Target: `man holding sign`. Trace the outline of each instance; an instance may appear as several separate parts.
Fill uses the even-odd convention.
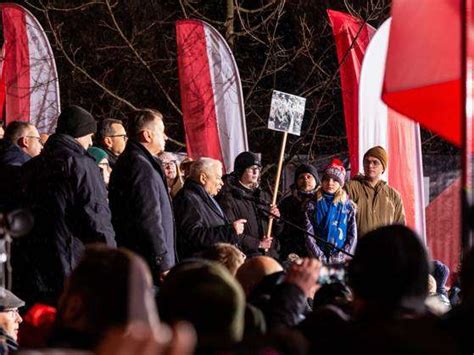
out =
[[[277,240],[266,236],[268,225],[269,211],[279,217],[280,213],[276,206],[270,206],[270,195],[266,193],[259,187],[260,175],[262,165],[257,155],[251,152],[242,152],[236,158],[234,164],[234,172],[226,177],[225,184],[218,198],[218,201],[228,218],[232,221],[240,219],[247,220],[241,240],[240,247],[245,254],[249,257],[260,255],[266,252],[267,255],[278,259],[278,244]],[[282,228],[277,223],[273,235],[278,235]]]

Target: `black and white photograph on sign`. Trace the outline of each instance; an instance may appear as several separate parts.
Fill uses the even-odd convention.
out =
[[[305,107],[305,98],[274,90],[273,92],[270,113],[268,124],[268,128],[274,130],[286,132],[300,136]]]

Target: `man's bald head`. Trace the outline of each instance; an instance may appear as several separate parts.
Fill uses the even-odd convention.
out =
[[[236,277],[242,286],[245,292],[247,297],[252,291],[266,276],[283,271],[282,266],[274,259],[270,257],[266,256],[258,256],[249,259],[239,268],[237,272]]]

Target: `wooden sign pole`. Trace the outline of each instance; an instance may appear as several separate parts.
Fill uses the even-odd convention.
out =
[[[279,187],[280,182],[280,178],[283,164],[288,132],[284,132],[281,149],[280,154],[277,171],[275,184],[273,196],[272,201],[272,205],[276,205]],[[269,220],[268,227],[266,236],[267,238],[271,237],[272,231],[273,221],[273,217],[271,216],[270,215]]]

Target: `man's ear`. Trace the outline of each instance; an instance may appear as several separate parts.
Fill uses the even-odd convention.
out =
[[[29,146],[28,139],[25,137],[20,137],[17,141],[17,145],[21,148],[27,148]]]
[[[199,181],[201,185],[205,185],[206,182],[208,178],[206,174],[207,173],[202,172],[199,177]]]
[[[145,129],[140,132],[140,141],[146,143],[150,143],[152,140],[152,135],[150,131],[151,130]]]
[[[111,148],[113,144],[112,142],[112,138],[110,137],[104,137],[103,139],[103,143],[106,148]]]

